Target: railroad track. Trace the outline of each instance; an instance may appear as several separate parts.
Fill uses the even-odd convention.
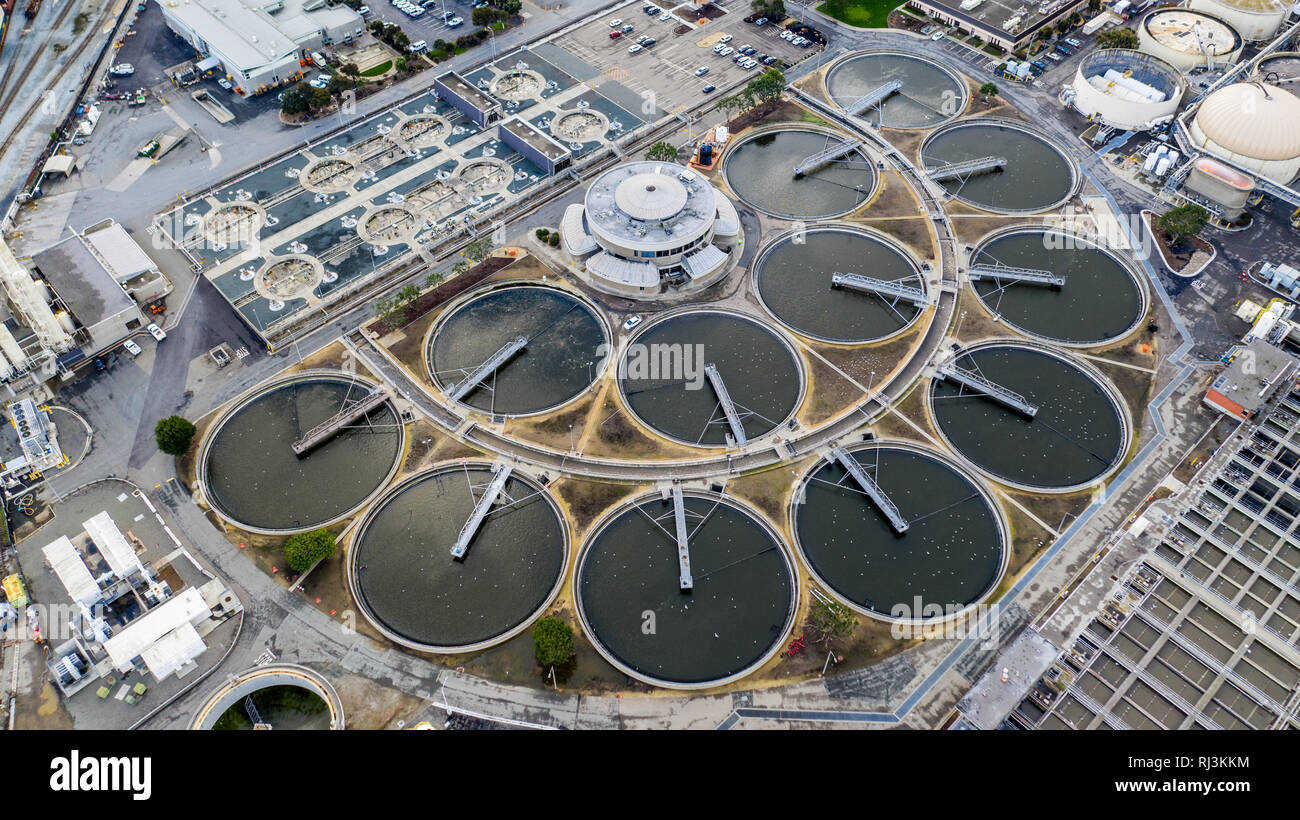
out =
[[[28,77],[48,48],[55,32],[63,23],[76,3],[65,3],[49,32],[50,36],[41,45],[10,87],[11,71],[0,83],[0,111],[7,111],[20,90],[24,87]],[[4,155],[10,148],[15,138],[26,126],[33,115],[42,107],[38,104],[28,106],[20,121],[13,127],[0,145],[0,156]],[[95,39],[94,32],[100,30],[114,15],[112,2],[106,2],[98,17],[94,22],[90,35],[82,46],[82,50]],[[68,57],[50,78],[37,96],[38,99],[53,86],[59,82],[71,67],[80,62]]]

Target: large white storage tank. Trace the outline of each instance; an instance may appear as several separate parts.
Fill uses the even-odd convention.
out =
[[[1086,116],[1111,126],[1128,130],[1146,130],[1155,121],[1172,116],[1177,111],[1185,92],[1185,85],[1178,70],[1154,56],[1120,48],[1092,52],[1081,60],[1072,84],[1074,107]]]
[[[1284,185],[1290,184],[1300,173],[1300,98],[1278,87],[1257,81],[1232,84],[1216,90],[1201,103],[1188,129],[1193,142],[1204,151]]]
[[[1210,14],[1178,8],[1168,8],[1151,12],[1138,24],[1139,47],[1142,52],[1155,56],[1183,71],[1212,62],[1216,67],[1237,63],[1244,46],[1243,36],[1227,22]]]
[[[1269,39],[1276,35],[1290,14],[1290,4],[1282,0],[1190,0],[1189,7],[1194,10],[1204,11],[1217,16],[1231,24],[1248,42]]]

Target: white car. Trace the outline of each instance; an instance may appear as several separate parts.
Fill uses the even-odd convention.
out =
[[[642,317],[638,315],[633,315],[626,320],[623,324],[623,330],[630,330],[634,328],[642,322]]]
[[[452,28],[458,27],[463,24],[464,20],[460,17],[454,17],[446,23],[447,27]]]
[[[222,88],[226,90],[233,90],[233,85],[230,81],[223,77],[217,80],[218,85]]]
[[[736,50],[728,46],[723,46],[718,53],[722,56],[728,56]]]
[[[139,356],[142,352],[141,348],[135,341],[127,339],[123,344],[124,349],[133,356]]]
[[[608,22],[609,28],[616,28],[620,27],[623,23],[622,18],[614,18]]]
[[[941,31],[931,36],[932,41],[938,41],[944,39],[945,35],[945,32]]]
[[[155,340],[160,342],[166,338],[166,333],[155,323],[148,324],[146,329]]]
[[[324,82],[318,79],[314,79],[309,81],[309,85],[314,88],[320,89],[324,89],[328,87],[329,83],[328,82]]]
[[[643,46],[639,44],[634,44],[628,48],[628,54],[634,54],[638,53],[643,50]]]
[[[357,10],[359,15],[364,16],[370,15],[371,11],[368,6],[362,4]]]
[[[785,30],[781,32],[780,37],[781,39],[789,41],[795,36],[793,32],[789,30]]]
[[[135,70],[133,65],[129,63],[114,64],[110,69],[110,73],[116,76],[128,76],[133,74]]]
[[[729,42],[733,39],[733,35],[729,34],[725,34],[720,38],[719,42],[724,44]]]

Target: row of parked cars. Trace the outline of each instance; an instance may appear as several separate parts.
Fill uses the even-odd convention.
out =
[[[392,5],[412,19],[417,19],[425,15],[427,9],[441,4],[442,0],[422,0],[418,3],[413,0],[388,0]],[[464,23],[463,19],[452,12],[444,12],[441,16],[448,28],[456,28]]]
[[[776,58],[763,54],[758,54],[757,49],[747,44],[737,47],[733,47],[727,44],[734,38],[729,34],[725,34],[713,48],[714,53],[723,57],[729,57],[738,65],[746,69],[752,69],[761,64],[770,66],[776,62]]]

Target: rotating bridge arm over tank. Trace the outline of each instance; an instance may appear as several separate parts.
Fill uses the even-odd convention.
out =
[[[682,490],[675,486],[672,490],[672,499],[674,510],[675,533],[679,564],[679,586],[684,593],[693,589],[693,579],[691,572],[689,549],[689,537],[686,524],[686,514]]]
[[[886,518],[897,534],[902,535],[909,529],[909,524],[896,506],[875,480],[868,475],[856,458],[839,447],[831,448],[829,455],[842,466]]]
[[[444,390],[444,395],[454,400],[459,400],[481,383],[527,345],[528,339],[523,336],[518,336],[508,342],[494,353],[485,361],[468,374],[463,380]]]
[[[743,446],[747,443],[747,436],[736,407],[715,364],[710,363],[705,365],[705,373],[717,397],[736,443]]]
[[[513,470],[512,466],[503,464],[495,467],[493,477],[487,488],[479,498],[470,516],[462,527],[450,552],[454,559],[463,559],[471,542],[481,526],[483,521],[501,493]]]
[[[958,178],[964,179],[978,174],[987,173],[1002,169],[1009,163],[1005,157],[995,156],[988,156],[959,162],[927,167],[926,172],[935,182]]]
[[[919,307],[926,307],[930,302],[921,288],[904,284],[899,281],[884,280],[859,274],[834,272],[831,281],[832,287],[844,287],[862,292],[873,293],[881,296],[905,300]]]
[[[985,279],[991,279],[1000,283],[1005,282],[1016,282],[1028,284],[1035,284],[1059,288],[1065,285],[1065,277],[1056,274],[1048,270],[1008,266],[999,263],[993,264],[982,263],[970,266],[968,274],[971,281],[979,281]]]
[[[1027,400],[1024,396],[996,383],[977,373],[960,367],[950,362],[941,366],[936,369],[936,379],[949,380],[989,398],[1032,419],[1037,415],[1038,407]]]
[[[890,96],[900,91],[902,87],[902,82],[898,80],[891,80],[847,105],[844,109],[847,114],[855,116],[870,108],[878,105]]]
[[[843,157],[860,149],[865,145],[865,141],[859,141],[845,142],[830,146],[823,150],[807,157],[793,168],[793,176],[799,177],[816,171]]]
[[[297,456],[301,457],[335,436],[346,426],[373,410],[388,399],[388,395],[384,389],[376,387],[365,396],[352,403],[346,405],[337,413],[311,429],[302,437],[292,443],[292,449]]]

